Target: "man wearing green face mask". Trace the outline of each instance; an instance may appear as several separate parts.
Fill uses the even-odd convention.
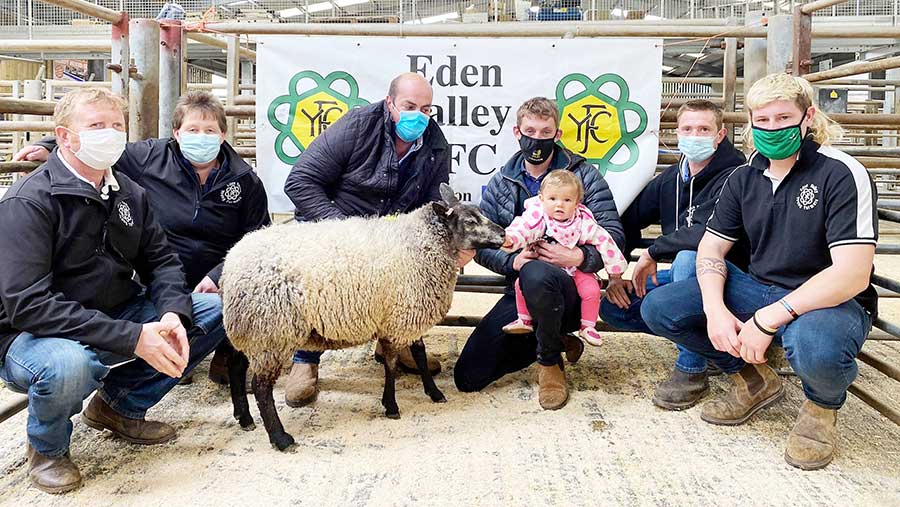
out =
[[[776,372],[766,364],[765,352],[771,344],[783,347],[788,361],[801,381],[805,398],[783,454],[788,464],[806,470],[825,467],[834,457],[837,411],[847,399],[847,389],[859,373],[854,358],[859,353],[877,312],[877,295],[869,282],[878,234],[875,186],[864,167],[850,156],[830,146],[842,130],[813,105],[812,88],[805,79],[776,73],[755,83],[745,97],[751,125],[745,142],[756,148],[747,165],[738,168],[727,180],[697,252],[697,277],[658,288],[647,295],[640,311],[649,328],[711,361],[731,376],[734,385],[728,392],[704,405],[700,417],[710,424],[733,425],[743,424],[757,411],[782,399],[785,390]],[[726,267],[724,257],[742,234],[750,240],[751,256],[748,273]]]

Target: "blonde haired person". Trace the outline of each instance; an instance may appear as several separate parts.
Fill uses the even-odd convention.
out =
[[[164,443],[176,437],[176,430],[168,424],[145,420],[145,413],[224,340],[220,298],[214,294],[189,293],[181,265],[156,217],[153,196],[118,168],[126,148],[124,101],[107,90],[87,88],[70,92],[59,101],[55,113],[57,147],[37,170],[16,182],[0,200],[0,262],[12,268],[0,270],[0,376],[9,387],[29,394],[26,449],[29,479],[37,488],[50,493],[61,493],[80,487],[83,478],[68,452],[73,428],[71,417],[82,411],[83,400],[97,390],[80,419],[91,428],[110,431],[126,441],[144,445]]]
[[[183,266],[188,286],[196,292],[217,293],[225,254],[244,234],[268,225],[270,220],[265,189],[255,172],[225,140],[227,129],[225,110],[217,97],[205,91],[191,91],[179,99],[174,112],[171,137],[144,140],[126,144],[123,153],[113,167],[146,188],[153,210],[165,230],[168,242],[178,255]],[[50,137],[23,149],[15,156],[17,160],[47,160],[49,154],[57,145],[57,139]],[[231,346],[225,341],[221,351],[214,356],[209,375],[214,382],[226,384],[228,380],[226,366]],[[109,97],[117,97],[107,91]]]
[[[744,101],[749,113],[749,137],[755,149],[747,164],[735,170],[726,182],[698,250],[697,278],[664,286],[648,294],[641,311],[648,326],[655,332],[708,358],[733,378],[731,390],[702,406],[701,419],[713,424],[734,425],[745,423],[755,412],[783,398],[784,388],[776,372],[766,364],[766,351],[773,343],[784,348],[786,358],[801,381],[806,398],[787,441],[784,457],[789,464],[804,469],[820,469],[832,461],[836,439],[836,413],[846,400],[847,389],[858,374],[855,358],[864,343],[876,313],[877,295],[869,282],[877,239],[876,188],[864,167],[852,157],[830,146],[840,131],[814,104],[810,85],[802,78],[774,73],[753,84]],[[724,257],[740,237],[748,237],[751,250],[749,273],[726,268]]]

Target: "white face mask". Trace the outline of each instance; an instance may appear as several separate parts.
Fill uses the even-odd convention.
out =
[[[79,132],[73,132],[80,138],[80,149],[73,154],[83,163],[96,170],[105,170],[111,167],[121,156],[124,151],[127,140],[125,132],[110,128],[105,129],[87,130]]]

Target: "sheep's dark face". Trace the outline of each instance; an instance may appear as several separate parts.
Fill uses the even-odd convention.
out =
[[[441,193],[444,203],[434,202],[434,211],[444,220],[451,234],[453,243],[458,249],[500,248],[504,243],[505,230],[482,215],[476,206],[460,204],[449,185],[441,184]]]

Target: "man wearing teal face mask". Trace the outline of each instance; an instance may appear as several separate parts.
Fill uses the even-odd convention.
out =
[[[302,152],[286,180],[285,192],[295,205],[295,217],[298,222],[361,216],[383,216],[411,211],[431,201],[440,201],[439,184],[449,182],[450,148],[440,128],[430,117],[433,94],[431,86],[421,75],[405,72],[392,81],[385,100],[351,110],[329,127]],[[318,393],[318,365],[322,354],[318,352],[297,351],[285,391],[286,404],[293,407],[303,406],[315,400]],[[403,370],[417,372],[416,364],[408,348],[401,351],[399,361]],[[428,367],[434,375],[441,370],[439,362],[429,357]],[[475,255],[474,251],[463,253],[459,263],[468,262]],[[376,359],[381,360],[380,349],[376,348]]]
[[[602,319],[617,329],[650,333],[640,314],[643,297],[658,286],[693,276],[695,271],[695,251],[722,187],[729,174],[746,160],[727,138],[723,127],[721,107],[707,100],[690,100],[679,108],[677,118],[678,147],[682,154],[681,159],[652,180],[627,209],[622,218],[626,234],[626,256],[640,243],[642,229],[652,225],[661,225],[662,233],[649,248],[643,251],[634,270],[631,280],[612,280],[601,306]],[[706,359],[679,346],[679,354],[669,378],[658,386],[653,397],[653,404],[669,410],[682,410],[696,404],[709,389]],[[728,259],[740,266],[746,266],[747,249],[739,247],[733,250]],[[674,261],[671,269],[657,271],[657,261]]]
[[[150,203],[166,234],[168,242],[178,254],[189,286],[197,293],[217,293],[224,255],[244,234],[270,224],[266,194],[262,183],[253,170],[224,139],[227,127],[224,109],[218,99],[208,92],[193,91],[180,98],[173,116],[172,138],[145,140],[126,144],[122,155],[113,167],[133,179],[148,191]],[[16,159],[45,160],[56,145],[56,139],[51,137],[25,148],[16,155]],[[230,346],[225,342],[222,352],[216,354],[210,367],[210,378],[221,385],[227,382],[226,361]]]

